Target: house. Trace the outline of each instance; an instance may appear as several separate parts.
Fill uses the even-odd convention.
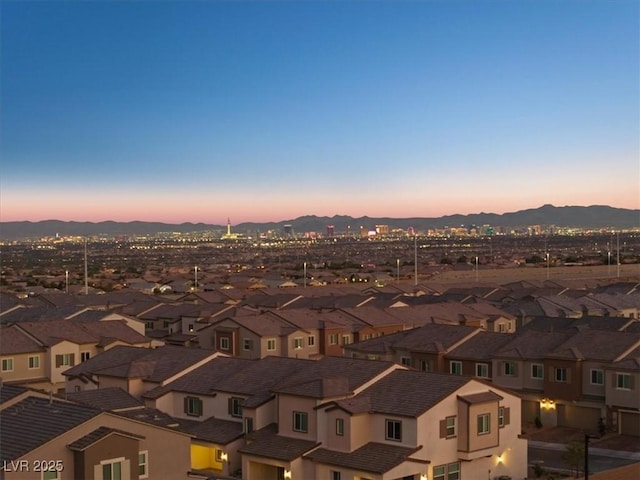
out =
[[[189,458],[190,434],[153,425],[87,406],[58,400],[51,400],[31,396],[0,411],[0,443],[2,447],[0,458],[4,467],[2,474],[4,480],[30,480],[37,478],[57,480],[79,478],[87,480],[160,478],[187,479],[190,471]]]
[[[211,350],[186,348],[166,345],[155,349],[121,346],[117,346],[86,361],[67,369],[63,373],[66,380],[65,384],[67,392],[101,389],[109,387],[118,387],[137,398],[147,391],[171,381],[198,367],[219,354]]]
[[[62,373],[69,368],[117,345],[133,345],[141,347],[149,347],[154,342],[127,325],[126,320],[90,321],[78,321],[65,319],[47,321],[23,322],[1,327],[0,334],[0,374],[3,381],[28,385],[33,388],[52,391],[63,391],[65,381]]]

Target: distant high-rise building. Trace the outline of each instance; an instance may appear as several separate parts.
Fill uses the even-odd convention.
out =
[[[289,237],[293,236],[293,229],[292,225],[288,224],[287,224],[283,226],[284,234],[285,236]]]
[[[334,235],[334,225],[329,225],[326,227],[326,231],[327,237],[333,237]]]
[[[387,225],[376,225],[375,227],[375,231],[377,235],[388,235],[389,233],[389,226]]]

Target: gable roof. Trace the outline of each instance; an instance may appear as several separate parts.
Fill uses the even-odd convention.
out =
[[[238,450],[240,453],[273,459],[284,461],[291,461],[301,456],[317,446],[318,442],[280,436],[275,433],[277,426],[271,425],[251,434],[251,441],[246,444]]]
[[[350,413],[354,414],[370,412],[409,417],[417,417],[472,380],[471,378],[463,376],[398,369],[385,376],[354,397],[335,401],[335,405]]]
[[[106,388],[76,392],[68,392],[64,394],[65,399],[73,402],[78,403],[102,410],[110,411],[142,407],[143,403],[138,400],[122,389],[118,387]]]
[[[104,438],[114,434],[140,440],[146,437],[107,427],[102,426],[68,445],[68,448],[74,451],[83,451]]]
[[[53,401],[34,397],[30,397],[0,412],[0,423],[2,427],[0,431],[0,443],[2,447],[0,454],[0,460],[4,461],[15,460],[27,453],[94,417],[99,414],[100,410],[78,404]]]

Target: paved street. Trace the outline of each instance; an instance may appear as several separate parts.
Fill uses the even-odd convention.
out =
[[[639,477],[640,478],[640,452],[609,452],[598,449],[595,449],[589,452],[589,469],[590,473],[594,473],[609,470],[618,467],[635,463],[638,463]],[[537,462],[541,462],[542,468],[547,469],[569,471],[569,467],[562,458],[564,451],[564,446],[553,444],[544,444],[536,442],[530,442],[528,450],[528,461],[529,465],[533,465]],[[581,465],[580,474],[583,475],[583,467]]]

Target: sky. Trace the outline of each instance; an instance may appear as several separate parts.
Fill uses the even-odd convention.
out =
[[[640,208],[640,3],[635,0],[507,0],[197,1],[40,1],[2,0],[0,7],[0,221],[135,221],[227,223],[281,221],[304,216],[437,217],[453,214],[512,212],[548,204]]]

